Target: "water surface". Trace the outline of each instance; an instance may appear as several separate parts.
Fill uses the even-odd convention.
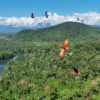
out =
[[[18,58],[18,55],[17,55],[12,58],[0,61],[0,76],[1,74],[1,73],[4,68],[5,66],[6,68],[6,65],[8,62],[9,61],[12,59],[14,60]]]

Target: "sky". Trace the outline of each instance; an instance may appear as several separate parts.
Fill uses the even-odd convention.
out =
[[[54,12],[55,12],[60,15],[72,15],[74,13],[79,13],[94,12],[100,12],[100,0],[0,0],[0,16],[9,17],[15,16],[17,17],[30,16],[30,13],[33,12],[35,12],[33,13],[37,16],[39,16],[43,15],[45,11],[48,11],[53,13]]]
[[[84,19],[86,24],[92,24],[92,25],[96,24],[100,24],[100,17],[99,19],[100,13],[100,0],[0,0],[0,26],[1,24],[6,25],[23,26],[30,26],[32,27],[40,23],[47,22],[52,24],[50,25],[55,25],[55,23],[57,24],[68,21],[75,21],[77,17],[80,17],[81,20]],[[47,21],[43,21],[46,19],[44,17],[40,17],[44,15],[45,11],[48,11],[50,15],[48,16],[50,16]],[[36,19],[32,20],[28,18],[31,14],[33,12]],[[54,17],[56,18],[51,18]],[[95,18],[97,19],[94,19]],[[86,22],[87,21],[89,22]],[[34,22],[34,25],[33,24]]]

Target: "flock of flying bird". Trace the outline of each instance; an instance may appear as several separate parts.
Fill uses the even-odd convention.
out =
[[[49,16],[47,11],[46,11],[44,16],[47,18],[49,17],[47,16]],[[79,18],[77,18],[77,22],[78,21],[84,22],[84,20]],[[35,18],[34,14],[32,12],[31,17],[31,18]]]
[[[45,17],[48,18],[48,15],[49,17],[47,10],[45,13]],[[35,18],[34,14],[32,12],[31,17],[31,18]]]
[[[81,22],[84,22],[83,18],[82,21],[80,18],[77,18],[77,21],[80,21],[81,20]]]

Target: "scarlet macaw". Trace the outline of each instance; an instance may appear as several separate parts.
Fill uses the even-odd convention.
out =
[[[81,19],[77,18],[77,22],[78,21]]]
[[[67,48],[68,50],[67,46],[68,44],[68,40],[66,40],[62,43],[64,44],[62,46],[59,42],[58,44],[55,40],[54,43],[55,43],[60,46],[61,46],[60,57],[61,59],[64,55],[64,53]]]
[[[48,17],[48,12],[46,10],[45,15],[47,19]]]
[[[74,73],[80,74],[80,70],[75,68],[72,69],[74,69]]]
[[[83,18],[82,21],[83,22],[84,22]]]
[[[75,76],[75,74],[80,74],[80,70],[75,68],[74,69],[73,67],[74,71],[71,71],[70,74],[73,74],[71,75]]]
[[[31,18],[35,18],[33,12],[31,15]]]

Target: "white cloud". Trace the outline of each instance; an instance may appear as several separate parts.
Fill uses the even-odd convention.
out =
[[[82,14],[78,13],[75,13],[74,16],[79,17],[82,19],[84,19],[84,23],[90,25],[100,25],[100,13],[92,12],[88,12],[90,13],[80,13]]]
[[[16,27],[36,27],[40,24],[44,26],[48,23],[52,26],[55,25],[65,22],[72,21],[76,22],[78,17],[79,19],[80,17],[80,21],[77,22],[81,22],[83,18],[84,20],[83,24],[84,23],[90,25],[100,25],[100,13],[93,12],[83,13],[75,13],[71,16],[62,16],[55,13],[51,14],[50,12],[48,13],[49,15],[48,19],[44,16],[37,17],[33,19],[32,18],[24,17],[19,18],[15,17],[9,17],[11,18],[5,17],[0,17],[0,25],[10,25]]]

